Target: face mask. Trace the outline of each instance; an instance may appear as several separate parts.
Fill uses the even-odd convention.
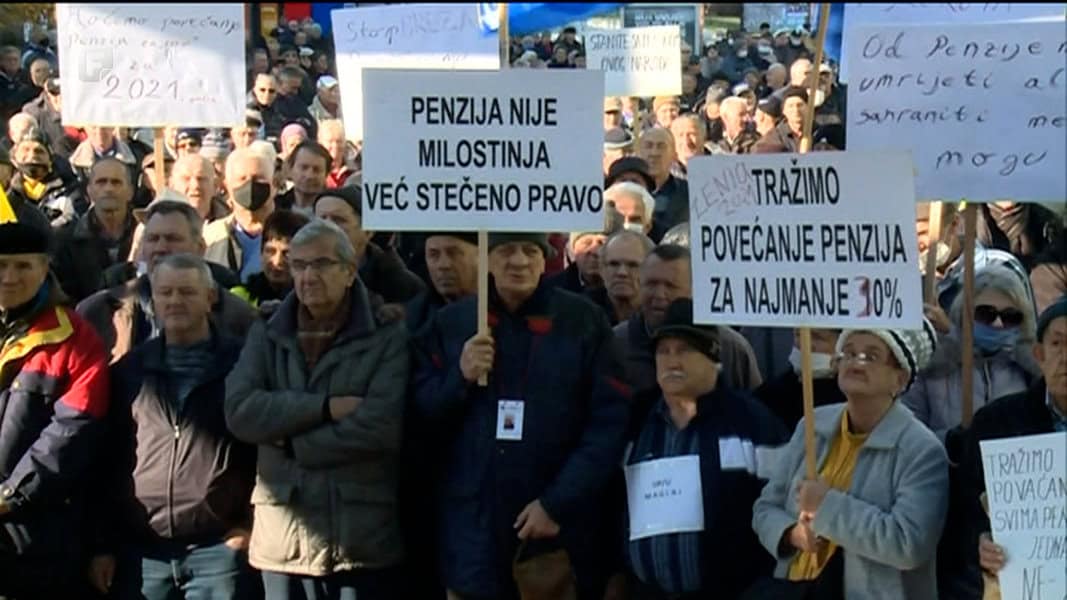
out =
[[[974,323],[974,344],[983,354],[992,355],[1004,350],[1010,350],[1016,343],[1019,336],[1019,331],[1018,327],[998,329],[982,323]]]
[[[821,106],[824,102],[826,98],[825,92],[821,89],[817,89],[815,94],[814,101],[814,105],[817,107]]]
[[[270,184],[265,183],[253,180],[250,180],[233,190],[233,198],[235,203],[251,211],[257,210],[265,204],[270,198],[271,188]]]
[[[790,38],[789,42],[791,46],[798,47],[802,45],[802,40],[798,39]]]
[[[949,246],[944,242],[938,241],[935,246],[936,258],[936,267],[939,269],[944,267],[949,261],[951,250]],[[923,274],[925,274],[927,259],[930,250],[929,248],[920,253],[920,269]]]
[[[23,163],[18,165],[18,170],[24,177],[38,181],[39,181],[46,177],[50,171],[50,167],[48,164],[40,163]]]
[[[629,222],[623,223],[623,229],[634,232],[639,233],[644,233],[644,225],[641,223]]]
[[[737,56],[740,58],[745,58],[749,55],[747,50],[741,50],[737,52]]]
[[[829,354],[812,352],[811,357],[813,378],[819,379],[831,377],[835,372],[831,365],[833,357]],[[801,357],[801,353],[798,348],[793,347],[788,359],[792,367],[795,374],[801,375],[802,370]]]

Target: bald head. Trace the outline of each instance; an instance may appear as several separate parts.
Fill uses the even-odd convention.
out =
[[[8,131],[9,139],[16,141],[22,138],[27,131],[38,128],[38,122],[34,117],[28,114],[19,112],[15,114],[9,119],[8,126]]]
[[[785,85],[788,73],[786,67],[780,63],[773,63],[768,68],[766,74],[766,82],[768,87],[773,90],[777,90]]]
[[[198,154],[186,154],[178,159],[173,166],[169,186],[184,195],[197,210],[201,217],[206,220],[210,217],[212,200],[216,190],[216,176],[214,168],[211,162]]]
[[[805,58],[799,58],[794,61],[790,68],[790,84],[794,86],[805,86],[808,75],[810,74],[812,65],[811,61]]]

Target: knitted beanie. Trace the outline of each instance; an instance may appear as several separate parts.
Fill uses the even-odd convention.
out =
[[[930,362],[937,344],[937,334],[930,321],[924,318],[921,329],[913,330],[889,329],[855,329],[843,331],[838,339],[835,352],[840,354],[850,336],[857,333],[866,333],[877,337],[885,342],[901,366],[909,372],[909,380],[902,393],[906,392],[911,387],[918,375]]]

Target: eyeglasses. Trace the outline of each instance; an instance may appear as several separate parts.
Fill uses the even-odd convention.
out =
[[[841,364],[852,363],[862,365],[879,364],[883,363],[883,359],[878,353],[873,353],[844,351],[835,355],[835,359]]]
[[[293,273],[301,273],[310,268],[315,273],[321,273],[334,266],[341,264],[338,260],[322,257],[310,261],[298,260],[290,260],[290,268]]]
[[[258,91],[262,93],[267,93],[271,94],[278,93],[276,89],[261,88],[257,88],[257,92]]]
[[[975,307],[974,320],[985,325],[993,325],[999,317],[1002,324],[1007,327],[1018,327],[1024,322],[1024,314],[1020,310],[1013,308],[998,309],[990,305],[979,305]]]

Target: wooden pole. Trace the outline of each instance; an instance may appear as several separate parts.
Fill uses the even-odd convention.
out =
[[[924,280],[924,287],[926,302],[930,304],[937,304],[937,246],[941,238],[941,234],[943,211],[943,206],[941,202],[931,202],[929,206],[928,229],[928,241]]]
[[[805,431],[804,429],[806,479],[813,480],[817,479],[817,464],[814,423],[814,403],[811,334],[810,327],[800,328],[801,374]],[[826,33],[830,10],[830,3],[820,3],[816,51],[813,66],[813,75],[809,84],[809,103],[803,126],[803,134],[799,149],[801,154],[809,152],[812,146],[812,130],[815,110],[814,99],[819,82],[818,70],[823,58]]]
[[[479,335],[492,335],[488,323],[488,301],[489,297],[488,266],[488,230],[483,228],[478,231],[478,331]],[[501,71],[510,67],[510,42],[508,22],[508,7],[507,3],[500,3],[499,8],[499,26],[498,30],[499,38],[500,65]],[[484,375],[478,379],[478,385],[485,388],[488,384],[488,377]]]
[[[154,173],[153,182],[155,189],[155,196],[159,197],[166,185],[164,128],[160,127],[154,128],[153,141],[154,151],[153,155]]]
[[[973,335],[975,301],[974,294],[977,204],[967,203],[964,214],[965,231],[963,244],[964,276],[964,304],[961,335],[962,351],[962,424],[965,429],[970,426],[973,415],[973,346],[974,342]]]

